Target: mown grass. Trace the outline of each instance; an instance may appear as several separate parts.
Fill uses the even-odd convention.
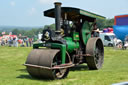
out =
[[[112,48],[107,47],[105,48],[105,52],[103,68],[99,70],[94,70],[92,71],[88,70],[86,65],[75,68],[72,68],[67,78],[66,79],[58,80],[44,80],[33,78],[28,74],[25,68],[26,67],[21,64],[24,64],[27,57],[27,56],[32,49],[33,48],[19,47],[18,48],[12,47],[0,47],[0,85],[110,85],[114,83],[123,82],[128,81],[128,50],[115,50]]]

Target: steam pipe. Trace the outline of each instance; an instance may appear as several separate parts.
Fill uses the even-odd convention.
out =
[[[61,19],[61,4],[62,3],[58,2],[53,3],[55,4],[55,23],[56,31],[59,32],[61,27],[60,25]]]

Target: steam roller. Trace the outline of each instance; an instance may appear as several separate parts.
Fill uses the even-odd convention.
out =
[[[104,49],[102,41],[99,37],[95,36],[96,24],[96,19],[105,19],[105,17],[80,9],[71,7],[61,7],[61,3],[59,2],[55,2],[55,8],[54,8],[44,11],[44,16],[55,18],[55,25],[56,29],[54,31],[52,28],[48,27],[48,28],[43,30],[42,35],[42,40],[41,38],[42,43],[37,43],[33,45],[33,49],[30,54],[29,54],[25,63],[26,68],[29,74],[33,77],[45,79],[62,79],[66,77],[67,77],[70,68],[75,66],[78,65],[85,63],[87,64],[89,69],[92,70],[97,70],[101,68],[104,61]]]

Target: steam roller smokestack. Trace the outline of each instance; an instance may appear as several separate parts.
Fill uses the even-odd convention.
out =
[[[61,4],[62,3],[58,2],[53,3],[55,4],[55,20],[56,32],[60,32],[60,28],[61,28],[60,24],[61,20]]]

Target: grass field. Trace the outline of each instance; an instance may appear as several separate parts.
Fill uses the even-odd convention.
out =
[[[110,85],[114,83],[116,83],[128,81],[128,50],[115,50],[112,48],[106,47],[105,49],[104,64],[102,69],[92,71],[88,70],[86,64],[85,66],[81,66],[76,68],[72,68],[67,78],[66,79],[58,80],[41,80],[33,78],[28,74],[25,68],[26,67],[21,64],[24,64],[25,60],[26,60],[27,56],[32,49],[33,48],[25,48],[5,47],[0,47],[0,85]]]

